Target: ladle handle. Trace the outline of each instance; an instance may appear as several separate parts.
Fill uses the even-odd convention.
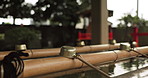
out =
[[[105,77],[110,78],[112,78],[110,76],[101,70],[98,69],[98,68],[91,64],[82,59],[77,56],[74,57],[77,59],[78,59],[84,63],[97,71],[105,76]]]

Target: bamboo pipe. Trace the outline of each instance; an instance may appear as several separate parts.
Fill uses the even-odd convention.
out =
[[[24,62],[25,66],[23,76],[26,77],[30,77],[40,75],[56,72],[70,69],[81,67],[83,64],[82,62],[76,59],[74,59],[74,60],[63,57],[56,57],[52,58],[45,58],[39,59],[29,60],[25,60]],[[119,51],[121,50],[118,50],[114,51],[109,51],[98,53],[85,54],[81,55],[86,61],[92,64],[105,63],[103,62],[114,61],[119,60],[132,57],[135,56],[139,55],[138,54],[132,51],[130,52],[123,50]],[[148,46],[144,47],[141,47],[137,48],[137,51],[141,53],[146,54],[148,53]],[[84,66],[86,66],[85,64]]]
[[[117,43],[114,45],[107,44],[97,45],[93,45],[80,47],[76,47],[76,49],[77,53],[88,52],[100,51],[105,50],[111,50],[119,48],[120,44],[129,44],[127,43]],[[53,49],[36,49],[24,51],[24,52],[29,54],[29,56],[27,57],[21,57],[24,58],[34,58],[41,57],[54,56],[58,55],[60,52],[60,48],[55,48]],[[1,61],[4,57],[5,56],[9,54],[10,52],[11,51],[6,51],[4,52],[0,52],[0,59]],[[137,44],[135,43],[134,43],[135,45]]]
[[[58,72],[56,72],[48,74],[40,75],[41,76],[28,77],[29,78],[54,78],[62,76],[67,75],[78,73],[83,73],[81,72],[92,70],[92,68],[91,68],[87,66],[88,67],[83,67],[74,69],[66,70]],[[109,61],[111,62],[101,63],[102,64],[98,63],[100,64],[95,64],[95,66],[99,67],[100,66],[101,68],[101,65],[106,65],[104,66],[108,65],[106,66],[111,65],[112,65],[112,62],[114,64],[122,61],[123,62],[124,62],[129,59],[124,59],[122,60],[118,60],[115,62]]]

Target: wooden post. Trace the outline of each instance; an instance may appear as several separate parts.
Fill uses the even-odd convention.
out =
[[[134,33],[133,31],[133,40],[137,43],[137,47],[139,42],[138,36],[137,33],[138,35],[138,29],[139,28],[135,27],[133,29]]]
[[[108,43],[108,30],[107,19],[108,15],[107,6],[107,0],[91,0],[92,4],[92,12],[91,10],[92,14],[91,12],[92,16],[92,44],[104,44]]]

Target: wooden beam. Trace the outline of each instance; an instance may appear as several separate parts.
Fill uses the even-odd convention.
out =
[[[92,12],[91,10],[92,14],[91,12],[92,16],[92,44],[107,44],[108,42],[108,30],[107,19],[108,15],[107,4],[107,0],[91,0],[92,6]]]

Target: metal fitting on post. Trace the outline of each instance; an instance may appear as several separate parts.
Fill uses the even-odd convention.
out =
[[[120,44],[120,49],[123,50],[130,50],[131,49],[129,44]]]
[[[85,42],[83,41],[78,41],[77,44],[77,46],[81,47],[85,46]]]
[[[16,45],[15,48],[16,51],[22,51],[27,50],[27,48],[25,44],[20,44],[22,45]]]
[[[116,44],[116,40],[114,39],[110,40],[109,39],[109,44],[113,45]]]
[[[65,46],[61,47],[60,55],[68,58],[74,58],[75,55],[76,57],[76,48],[74,47],[68,46]]]

